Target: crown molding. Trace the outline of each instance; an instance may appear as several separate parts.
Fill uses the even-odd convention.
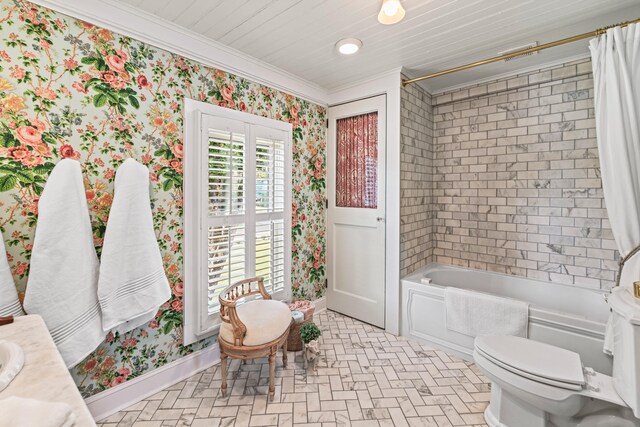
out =
[[[112,0],[30,0],[34,3],[61,13],[108,29],[121,34],[201,63],[270,87],[320,105],[327,106],[327,91],[318,85],[258,59],[152,14],[130,5]]]

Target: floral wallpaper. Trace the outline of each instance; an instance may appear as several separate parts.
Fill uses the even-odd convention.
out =
[[[126,381],[212,343],[210,339],[189,347],[182,346],[183,298],[183,113],[183,98],[190,98],[289,122],[293,125],[293,257],[292,264],[293,298],[316,299],[325,293],[325,109],[281,92],[203,65],[112,32],[23,1],[0,0],[0,225],[7,247],[10,264],[19,290],[25,290],[37,213],[38,198],[55,163],[62,158],[73,158],[82,162],[96,245],[99,253],[111,204],[115,170],[124,159],[132,156],[150,168],[153,187],[153,209],[155,226],[173,296],[160,308],[155,319],[145,326],[123,335],[110,334],[102,345],[72,372],[83,395],[88,396]]]

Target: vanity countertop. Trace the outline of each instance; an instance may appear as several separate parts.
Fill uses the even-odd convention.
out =
[[[0,340],[5,340],[17,343],[24,350],[25,364],[21,371],[13,381],[0,394],[0,399],[15,396],[51,402],[65,402],[71,406],[77,418],[75,427],[95,427],[95,423],[79,391],[54,343],[42,318],[36,315],[17,316],[12,324],[0,326]]]

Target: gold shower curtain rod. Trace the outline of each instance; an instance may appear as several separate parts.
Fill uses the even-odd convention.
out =
[[[403,86],[412,83],[464,70],[491,63],[512,58],[517,56],[524,55],[561,45],[604,34],[608,29],[616,27],[624,27],[636,23],[640,23],[640,18],[605,27],[586,33],[562,39],[537,46],[512,52],[513,53],[506,54],[475,62],[434,73],[415,78],[402,81]]]

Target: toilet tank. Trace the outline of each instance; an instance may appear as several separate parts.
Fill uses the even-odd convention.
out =
[[[613,382],[615,390],[631,409],[636,417],[640,418],[640,299],[634,297],[630,290],[618,287],[613,290],[609,298],[609,303],[612,310],[614,344],[613,349]]]

